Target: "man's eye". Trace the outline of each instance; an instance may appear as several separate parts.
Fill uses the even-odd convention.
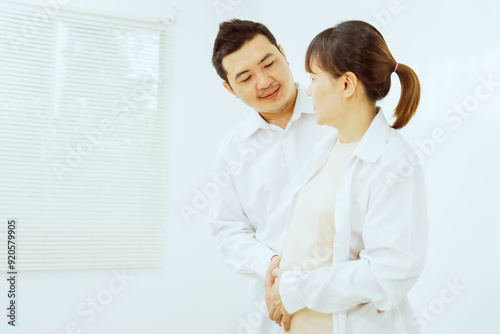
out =
[[[252,76],[247,77],[245,80],[240,81],[243,82],[247,82],[250,78]]]
[[[271,67],[274,63],[274,61],[269,64],[264,67],[266,68]]]

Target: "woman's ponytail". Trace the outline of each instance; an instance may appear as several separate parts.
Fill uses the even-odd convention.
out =
[[[401,81],[401,95],[398,103],[395,109],[394,115],[396,119],[391,128],[400,129],[407,125],[410,120],[414,115],[419,104],[420,98],[420,86],[418,78],[415,72],[409,67],[403,64],[397,64],[397,68],[396,73]]]

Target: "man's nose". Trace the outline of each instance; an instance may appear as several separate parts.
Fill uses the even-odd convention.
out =
[[[265,74],[261,74],[263,75],[259,75],[257,79],[257,89],[259,90],[268,88],[273,81],[273,79],[269,76]]]

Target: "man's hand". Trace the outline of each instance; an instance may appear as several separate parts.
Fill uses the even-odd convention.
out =
[[[271,302],[270,297],[270,292],[273,285],[275,281],[275,277],[273,277],[272,273],[275,268],[278,268],[281,260],[281,256],[277,255],[276,255],[271,258],[271,259],[266,272],[265,279],[265,299],[268,310],[270,307]]]
[[[270,297],[271,301],[269,309],[269,315],[271,319],[284,328],[285,332],[290,330],[291,319],[292,315],[287,312],[284,306],[279,293],[279,286],[281,275],[283,272],[283,270],[279,268],[275,268],[272,273],[275,280],[274,284],[271,289],[270,293]]]

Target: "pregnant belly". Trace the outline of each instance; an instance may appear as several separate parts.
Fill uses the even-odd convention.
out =
[[[305,308],[300,310],[292,315],[290,331],[286,332],[282,328],[281,334],[333,334],[333,327],[332,314],[327,314],[315,311]]]

